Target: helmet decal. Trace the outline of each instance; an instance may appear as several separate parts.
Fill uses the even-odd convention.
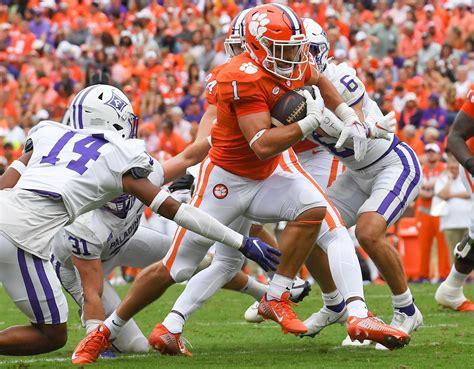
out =
[[[124,109],[127,104],[127,102],[126,102],[118,96],[116,95],[114,91],[112,91],[112,95],[108,101],[104,104],[111,107],[115,110],[117,111],[117,115],[120,117],[120,112]]]

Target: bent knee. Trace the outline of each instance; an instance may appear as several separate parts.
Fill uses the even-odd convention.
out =
[[[357,239],[362,247],[367,250],[371,251],[376,249],[376,246],[380,245],[383,236],[382,236],[376,232],[369,228],[366,228],[356,227],[355,233]]]
[[[68,325],[65,323],[54,325],[40,325],[36,327],[42,332],[48,347],[48,351],[52,351],[57,350],[65,346],[67,342],[67,326]]]

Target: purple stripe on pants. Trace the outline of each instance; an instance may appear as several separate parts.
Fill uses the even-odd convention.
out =
[[[387,210],[396,198],[401,192],[403,185],[408,177],[410,173],[410,167],[407,159],[405,155],[396,147],[394,147],[394,151],[399,157],[403,165],[403,170],[393,189],[385,198],[382,203],[377,210],[377,213],[384,215]]]
[[[18,248],[17,256],[22,276],[25,286],[30,304],[33,310],[36,320],[36,322],[40,324],[44,323],[44,317],[33,283],[29,274],[28,269],[26,262],[25,254],[24,250]]]
[[[395,209],[390,216],[387,221],[388,224],[390,224],[400,211],[406,204],[408,198],[417,184],[419,183],[421,176],[421,169],[418,161],[412,149],[406,144],[402,143],[403,147],[408,151],[411,158],[412,158],[415,171],[415,175],[408,187],[405,195],[403,199]]]
[[[57,324],[61,323],[60,318],[59,310],[56,303],[54,293],[50,284],[43,265],[43,260],[33,255],[34,264],[42,286],[46,297],[48,306],[51,312],[52,324]]]

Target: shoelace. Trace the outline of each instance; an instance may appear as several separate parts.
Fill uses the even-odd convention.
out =
[[[107,342],[107,338],[102,334],[98,335],[94,335],[90,334],[82,341],[80,346],[79,347],[76,351],[77,352],[84,351],[88,353],[94,353],[96,352],[95,347],[91,347],[87,345],[89,342],[93,341],[97,344],[102,348],[105,347],[103,346],[108,347]]]
[[[288,299],[284,299],[282,300],[278,300],[278,302],[275,308],[276,309],[278,314],[281,316],[284,314],[290,319],[296,319],[297,317],[293,310],[291,308],[292,306],[297,307],[298,305],[299,304],[295,303]]]

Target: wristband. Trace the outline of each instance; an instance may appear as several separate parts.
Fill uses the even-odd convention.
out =
[[[159,208],[167,198],[171,196],[170,193],[165,190],[161,190],[155,197],[149,206],[149,207],[153,212],[158,213],[158,210]]]
[[[18,160],[15,160],[11,163],[10,168],[14,169],[21,175],[23,174],[26,169],[26,167],[24,163]]]
[[[308,116],[297,122],[298,126],[299,126],[303,134],[303,138],[309,135],[315,130],[319,127],[319,121],[317,121],[314,117]]]

